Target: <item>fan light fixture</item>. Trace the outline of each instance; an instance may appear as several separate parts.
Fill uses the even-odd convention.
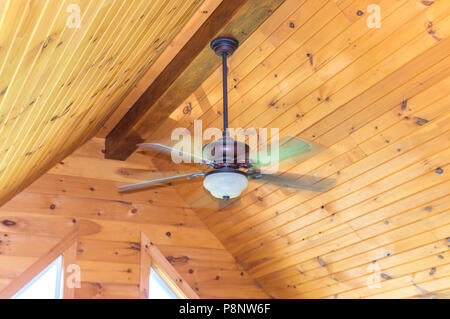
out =
[[[224,199],[226,200],[238,197],[248,186],[248,179],[246,175],[235,171],[225,172],[217,171],[219,172],[212,172],[205,176],[203,185],[215,198]]]

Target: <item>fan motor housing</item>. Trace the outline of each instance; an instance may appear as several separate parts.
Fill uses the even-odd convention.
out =
[[[233,140],[233,139],[227,136],[219,139],[203,146],[202,152],[204,158],[214,162],[214,168],[228,167],[237,168],[246,168],[250,167],[250,147],[245,143]]]
[[[223,168],[214,169],[205,173],[205,177],[209,175],[220,173],[235,173],[243,175],[247,177],[248,175],[247,173],[238,169],[231,168],[227,167]]]

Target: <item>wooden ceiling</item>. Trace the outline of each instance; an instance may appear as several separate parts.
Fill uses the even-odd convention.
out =
[[[197,208],[208,195],[197,180],[177,188],[183,199],[192,205],[210,229],[271,297],[282,298],[448,298],[450,291],[449,143],[450,31],[450,3],[444,0],[428,1],[357,0],[286,0],[248,39],[230,59],[229,101],[230,127],[279,127],[281,136],[296,136],[322,144],[327,149],[303,162],[285,165],[288,172],[335,178],[338,183],[330,190],[321,194],[308,191],[294,192],[271,185],[251,183],[249,188],[241,197],[241,204],[220,212]],[[161,124],[153,127],[148,141],[167,141],[174,127],[187,127],[192,131],[195,118],[203,121],[203,127],[221,127],[221,71],[219,68]],[[366,22],[371,13],[366,11],[370,3],[381,7],[381,28],[369,28]],[[379,282],[379,288],[368,287],[368,282]],[[149,110],[157,114],[160,109]]]
[[[1,123],[0,180],[0,199],[4,202],[82,144],[96,133],[138,81],[142,77],[185,24],[194,14],[201,15],[197,10],[203,1],[199,0],[182,1],[178,0],[94,0],[1,0],[0,5],[0,119]],[[79,28],[70,23],[76,13],[74,6],[79,6],[81,20]]]

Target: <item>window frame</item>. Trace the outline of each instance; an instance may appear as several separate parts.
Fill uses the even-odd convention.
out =
[[[58,258],[62,255],[62,265],[64,273],[63,279],[65,282],[66,274],[65,272],[67,263],[73,263],[74,258],[76,258],[76,248],[79,231],[78,227],[74,227],[44,255],[42,256],[21,274],[10,282],[4,289],[0,291],[0,299],[9,299],[13,297],[27,285],[35,279],[42,272]],[[63,299],[67,299],[74,298],[74,288],[66,288],[67,285],[64,284],[62,296]],[[70,253],[71,258],[68,257],[68,253]],[[70,296],[68,293],[69,289],[71,292]]]
[[[149,299],[160,299],[158,298],[152,298],[152,294],[154,287],[154,285],[158,285],[160,289],[164,290],[168,297],[170,297],[166,299],[185,299],[187,298],[183,294],[178,291],[178,289],[173,289],[173,287],[170,287],[168,283],[166,278],[163,278],[160,274],[160,270],[159,272],[153,267],[151,267],[151,269],[149,277],[149,285],[152,289],[149,290]],[[165,299],[167,298],[162,298]]]
[[[63,297],[62,280],[64,280],[63,275],[63,258],[60,254],[56,259],[50,262],[45,268],[26,284],[15,293],[10,299],[19,299],[22,294],[26,292],[29,288],[46,274],[49,272],[52,267],[56,266],[54,294],[54,299],[62,299]]]
[[[140,283],[139,287],[141,299],[149,299],[149,281],[151,269],[153,269],[161,278],[178,298],[183,299],[199,299],[198,295],[182,277],[174,267],[170,263],[162,253],[155,243],[149,240],[149,239],[143,232],[141,235],[140,271]]]

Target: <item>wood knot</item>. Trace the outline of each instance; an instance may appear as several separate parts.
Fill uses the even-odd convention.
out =
[[[421,3],[426,6],[431,6],[434,2],[434,0],[422,0]]]
[[[189,261],[189,257],[187,256],[182,256],[178,257],[172,256],[168,256],[166,259],[173,265],[180,265],[187,264]]]
[[[325,267],[326,267],[326,264],[324,260],[319,256],[318,255],[317,260],[320,266]]]
[[[314,64],[314,59],[312,54],[311,53],[307,53],[306,56],[307,57],[309,58],[309,62],[312,67]]]
[[[408,102],[408,100],[403,100],[405,101],[402,101],[401,109],[404,110],[406,110]]]
[[[9,220],[6,220],[2,221],[2,223],[3,225],[8,227],[15,226],[16,224],[16,222]]]
[[[381,273],[380,276],[385,280],[389,280],[393,278],[389,275],[385,273]]]
[[[428,34],[434,38],[435,40],[440,41],[441,39],[441,37],[437,35],[435,29],[433,27],[433,22],[431,21],[430,20],[427,24],[427,30]]]
[[[131,242],[129,243],[130,245],[128,248],[132,250],[139,251],[141,250],[141,246],[140,243],[135,242]],[[146,248],[148,248],[148,245],[146,245]]]
[[[429,120],[415,116],[414,119],[416,120],[416,124],[420,126],[422,126],[429,122]]]

